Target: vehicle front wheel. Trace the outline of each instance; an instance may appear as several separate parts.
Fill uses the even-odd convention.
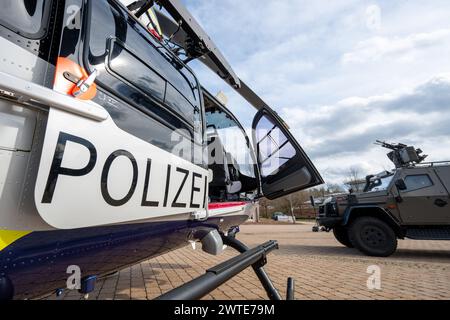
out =
[[[350,240],[348,233],[348,229],[344,227],[338,226],[340,227],[334,227],[333,229],[333,233],[337,241],[345,246],[349,248],[353,248],[354,247]]]
[[[360,217],[351,224],[349,231],[349,237],[351,242],[354,246],[356,248],[362,252],[370,256],[385,257],[392,255],[396,251],[397,245],[397,237],[393,229],[388,224],[381,220],[373,217]]]

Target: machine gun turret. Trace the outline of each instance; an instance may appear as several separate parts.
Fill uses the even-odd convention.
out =
[[[400,143],[388,143],[383,141],[377,140],[375,144],[391,150],[387,155],[390,160],[394,163],[396,168],[404,167],[409,166],[423,162],[429,155],[423,155],[423,151],[412,146],[408,146],[404,144]]]

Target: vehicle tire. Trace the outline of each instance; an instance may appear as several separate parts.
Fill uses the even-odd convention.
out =
[[[381,257],[387,257],[391,255],[396,251],[397,245],[397,237],[393,229],[383,221],[377,218],[371,217],[360,217],[351,224],[349,231],[349,237],[351,242],[354,246],[356,248],[367,255]]]
[[[353,248],[354,247],[350,240],[347,228],[339,226],[340,227],[334,227],[333,229],[333,233],[337,241],[343,245],[349,248]]]

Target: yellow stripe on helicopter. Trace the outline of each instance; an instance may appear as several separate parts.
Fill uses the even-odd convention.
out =
[[[0,251],[2,250],[14,242],[27,235],[31,233],[31,231],[24,231],[4,230],[0,230]]]

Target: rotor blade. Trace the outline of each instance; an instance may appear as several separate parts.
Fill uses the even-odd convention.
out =
[[[187,33],[179,27],[177,23],[167,16],[161,12],[155,9],[155,15],[156,15],[164,35],[169,38],[172,36],[171,41],[184,48],[186,48],[186,44],[188,37]]]
[[[229,83],[233,86],[239,87],[240,85],[239,79],[223,55],[212,40],[186,8],[182,4],[179,0],[158,0],[157,2],[178,22],[182,22],[181,28],[185,31],[184,43],[182,45],[189,54],[189,49],[193,46],[188,46],[187,40],[195,41],[193,43],[197,45],[195,49],[200,50],[201,54],[197,56],[198,52],[194,50],[193,58],[196,58],[204,54],[208,54],[215,63],[217,67],[226,76]]]
[[[241,86],[240,88],[236,88],[232,86],[235,91],[251,104],[255,108],[258,110],[265,108],[271,110],[268,104],[249,87],[244,81],[240,79]],[[215,64],[209,56],[206,56],[199,59],[200,61],[221,77],[223,77],[217,72],[217,68],[215,68]]]
[[[227,81],[227,70],[219,66],[213,55],[209,53],[200,58],[199,61],[206,65],[210,69],[225,81],[256,109],[266,108],[270,109],[270,107],[248,86],[240,79],[238,77],[240,84],[240,88],[236,88],[233,84]],[[186,43],[188,39],[188,35],[184,30],[179,28],[177,24],[170,18],[161,12],[159,11],[155,11],[156,14],[162,29],[163,34],[167,37],[172,37],[172,41],[181,47],[186,48]]]
[[[241,88],[235,90],[245,99],[254,107],[258,110],[264,108],[272,111],[271,107],[258,95],[249,87],[241,80]]]

